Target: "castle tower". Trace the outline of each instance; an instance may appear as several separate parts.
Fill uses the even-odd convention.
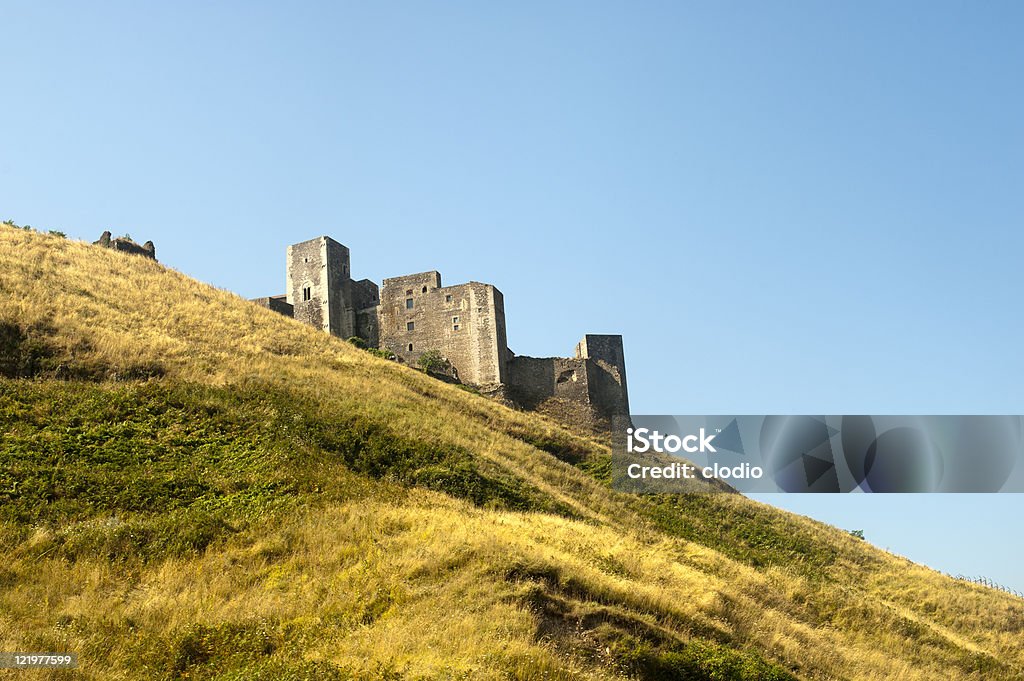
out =
[[[380,346],[391,351],[405,363],[414,365],[425,351],[440,352],[454,367],[460,380],[487,390],[498,389],[505,381],[507,349],[503,299],[501,292],[492,285],[478,282],[442,287],[440,274],[437,270],[383,280],[378,311]]]
[[[354,335],[351,301],[346,300],[350,287],[346,285],[350,278],[350,253],[347,247],[326,236],[322,236],[287,247],[286,280],[287,302],[293,305],[295,319],[311,325],[338,337],[347,338]]]

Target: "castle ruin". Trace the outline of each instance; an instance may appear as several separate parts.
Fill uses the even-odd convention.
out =
[[[112,238],[111,231],[104,231],[98,241],[93,242],[93,245],[97,245],[103,247],[135,255],[139,255],[156,261],[155,251],[155,247],[152,241],[148,241],[141,246],[127,236]]]
[[[355,280],[351,276],[349,248],[328,237],[323,236],[287,247],[285,295],[257,298],[253,302],[342,338],[359,337],[369,346],[391,351],[401,363],[414,365],[425,352],[436,352],[448,362],[454,379],[521,407],[547,413],[561,420],[590,427],[606,427],[612,416],[629,414],[622,336],[587,334],[576,346],[574,356],[541,358],[517,356],[507,347],[503,295],[494,285],[476,282],[443,287],[440,272],[432,271],[384,279],[382,289],[369,279]]]

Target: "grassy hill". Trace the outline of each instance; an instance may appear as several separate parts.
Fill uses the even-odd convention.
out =
[[[631,496],[612,493],[607,486],[608,449],[599,440],[574,434],[537,415],[520,413],[365,352],[148,260],[10,227],[0,230],[0,413],[0,650],[67,650],[81,655],[78,672],[33,672],[30,678],[413,679],[1024,679],[1024,600],[951,579],[875,548],[845,532],[732,495]]]

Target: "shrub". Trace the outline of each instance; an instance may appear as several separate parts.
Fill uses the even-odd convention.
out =
[[[35,376],[49,367],[51,358],[57,353],[48,338],[53,333],[53,329],[44,325],[29,329],[3,320],[0,324],[0,376],[11,378],[22,378]]]
[[[435,350],[430,350],[419,356],[418,363],[419,367],[424,371],[428,373],[447,373],[451,366],[449,361],[441,355],[441,353]]]
[[[395,354],[389,350],[371,347],[365,339],[357,336],[352,336],[347,339],[348,343],[373,355],[388,360],[395,360],[396,358]]]

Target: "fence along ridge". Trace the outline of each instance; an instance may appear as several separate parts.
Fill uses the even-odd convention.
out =
[[[988,587],[1020,598],[1024,598],[1024,594],[1017,590],[1003,585],[983,576],[976,577],[959,574],[955,575],[948,575],[959,581],[964,581]]]

